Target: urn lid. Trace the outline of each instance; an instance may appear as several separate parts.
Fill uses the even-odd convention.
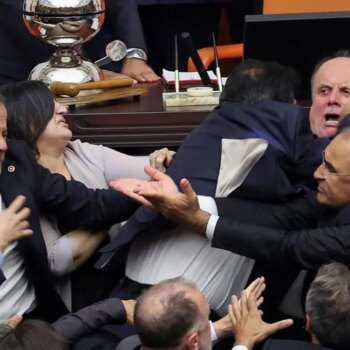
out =
[[[30,14],[54,16],[76,16],[93,14],[105,12],[105,0],[25,0],[23,6],[23,10],[25,14]]]

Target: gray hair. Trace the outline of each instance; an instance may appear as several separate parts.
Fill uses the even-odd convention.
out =
[[[197,330],[200,323],[200,311],[198,306],[187,294],[191,291],[198,291],[197,285],[181,277],[161,282],[149,289],[139,297],[135,310],[135,324],[143,346],[149,349],[155,349],[160,350],[171,349],[179,345],[184,336],[189,332]]]
[[[348,267],[339,263],[331,263],[320,268],[314,280],[311,285],[306,298],[306,313],[311,317],[311,329],[313,333],[317,338],[321,345],[327,347],[338,350],[348,350],[350,346],[350,272]]]

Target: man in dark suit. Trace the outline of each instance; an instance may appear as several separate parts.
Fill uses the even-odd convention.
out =
[[[350,203],[350,130],[346,129],[335,138],[323,152],[323,161],[314,174],[315,178],[318,182],[317,201],[312,195],[283,204],[266,204],[257,202],[245,201],[232,198],[219,198],[215,199],[218,208],[219,216],[210,215],[199,208],[197,196],[186,179],[181,180],[181,186],[184,193],[179,192],[170,177],[161,174],[148,167],[148,171],[156,181],[147,183],[137,180],[133,183],[129,181],[125,183],[121,180],[114,183],[115,188],[123,191],[127,194],[147,205],[158,210],[166,217],[171,220],[188,225],[198,233],[211,240],[213,246],[229,250],[241,255],[248,256],[276,268],[288,268],[295,267],[299,268],[316,269],[322,264],[335,260],[348,265],[350,261],[349,247],[350,243],[348,232],[350,221],[349,217]],[[281,221],[290,229],[282,230],[276,228]],[[133,186],[140,196],[130,191]]]
[[[4,213],[4,206],[10,209],[13,215],[1,215],[0,227],[9,227],[15,217],[17,224],[13,225],[14,234],[21,236],[27,236],[9,245],[3,252],[3,256],[0,292],[0,319],[4,320],[16,314],[24,314],[30,312],[47,320],[54,320],[68,311],[53,287],[53,277],[49,270],[45,245],[39,223],[39,213],[44,212],[53,214],[57,217],[62,233],[82,225],[86,225],[92,229],[101,229],[128,218],[138,206],[120,193],[109,190],[90,190],[78,182],[72,181],[66,181],[61,175],[53,175],[47,170],[38,165],[34,158],[32,153],[22,141],[6,141],[6,122],[7,114],[3,102],[0,100],[0,159],[1,169],[0,180],[1,212]],[[26,210],[22,208],[24,199],[18,195],[24,196]]]
[[[295,76],[291,70],[272,62],[263,62],[255,60],[246,60],[231,73],[223,92],[220,104],[199,127],[186,138],[167,172],[177,183],[185,176],[189,178],[198,194],[219,197],[231,196],[264,200],[279,201],[306,195],[304,178],[312,181],[312,174],[321,160],[321,151],[328,140],[315,139],[309,131],[307,114],[304,108],[291,104],[294,100]],[[198,282],[216,271],[218,265],[224,267],[214,274],[219,280],[209,279],[211,284],[198,284],[201,290],[215,290],[216,305],[211,300],[211,305],[217,312],[219,303],[225,307],[230,295],[243,288],[250,274],[251,261],[233,261],[236,257],[231,256],[229,261],[221,262],[223,255],[218,252],[219,258],[215,255],[215,251],[205,247],[200,251],[200,241],[189,246],[189,239],[185,242],[188,254],[183,253],[180,240],[165,234],[160,238],[157,232],[164,232],[166,227],[161,218],[156,221],[149,219],[159,215],[144,208],[140,208],[125,225],[115,241],[103,248],[102,265],[115,253],[115,248],[139,234],[147,234],[149,238],[141,238],[142,246],[137,250],[137,241],[131,248],[127,264],[126,276],[132,280],[141,283],[153,284],[170,277],[168,265],[177,276],[189,271],[195,266],[202,266],[203,272],[186,276]],[[241,271],[231,278],[227,278],[228,273],[233,273],[232,265],[242,267]],[[223,297],[219,294],[223,289],[223,281],[231,281]],[[157,266],[158,271],[154,268],[147,272],[147,266]],[[240,281],[241,286],[234,286],[235,281]],[[154,258],[148,252],[155,251]],[[156,264],[159,260],[162,256],[162,264]],[[207,295],[208,299],[212,299],[212,295]],[[225,273],[224,268],[230,270]],[[187,261],[191,262],[185,267]],[[220,281],[220,273],[223,277]]]
[[[305,194],[303,180],[312,178],[313,173],[321,159],[321,150],[329,143],[327,139],[316,139],[310,134],[307,113],[303,108],[292,104],[297,83],[295,72],[274,62],[264,62],[256,60],[246,60],[231,73],[223,92],[219,106],[214,110],[204,122],[185,139],[168,169],[167,173],[178,183],[183,176],[190,179],[196,191],[202,195],[219,196],[227,196],[233,192],[238,197],[259,199],[267,201],[284,200]],[[153,222],[149,219],[150,225],[145,219],[147,214],[141,207],[121,231],[126,233],[118,237],[114,245],[120,245],[142,232],[151,227]],[[243,158],[250,158],[245,170],[236,180],[232,180],[232,159],[228,157],[240,157],[245,149],[249,149]],[[220,176],[231,180],[224,184],[225,190],[218,194]],[[255,153],[247,146],[242,146],[252,140],[261,141],[265,146],[260,143],[256,143],[250,147],[260,150]],[[244,165],[242,160],[242,164],[234,164],[239,169]],[[113,243],[106,250],[112,250]],[[231,140],[244,142],[231,143]],[[272,182],[275,186],[266,186]]]
[[[119,39],[124,41],[129,50],[127,58],[124,60],[122,65],[113,63],[108,65],[107,69],[119,71],[141,82],[148,81],[152,82],[160,79],[146,63],[147,57],[147,50],[143,35],[142,27],[139,19],[136,5],[133,0],[106,0],[106,20],[99,33],[91,41],[86,44],[86,53],[89,59],[95,60],[105,56],[105,46],[112,40]],[[54,46],[46,44],[39,39],[30,34],[23,22],[23,0],[0,0],[0,85],[21,80],[26,80],[34,66],[48,59],[52,55],[55,50]],[[139,51],[134,49],[141,49],[144,54],[137,56]]]

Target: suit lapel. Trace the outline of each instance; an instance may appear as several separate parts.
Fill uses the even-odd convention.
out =
[[[26,197],[25,207],[30,208],[31,212],[29,219],[30,227],[35,233],[31,236],[23,238],[18,241],[18,246],[24,258],[29,257],[33,258],[33,254],[47,266],[47,256],[46,247],[43,239],[38,220],[39,214],[37,206],[34,203],[34,198],[29,190],[29,186],[24,183],[29,180],[24,178],[23,173],[15,160],[4,160],[0,177],[0,191],[2,200],[7,208],[18,195],[22,195]]]

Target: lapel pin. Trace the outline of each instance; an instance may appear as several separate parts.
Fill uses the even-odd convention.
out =
[[[8,167],[8,172],[12,173],[13,172],[15,171],[15,166],[11,165],[9,166]]]

